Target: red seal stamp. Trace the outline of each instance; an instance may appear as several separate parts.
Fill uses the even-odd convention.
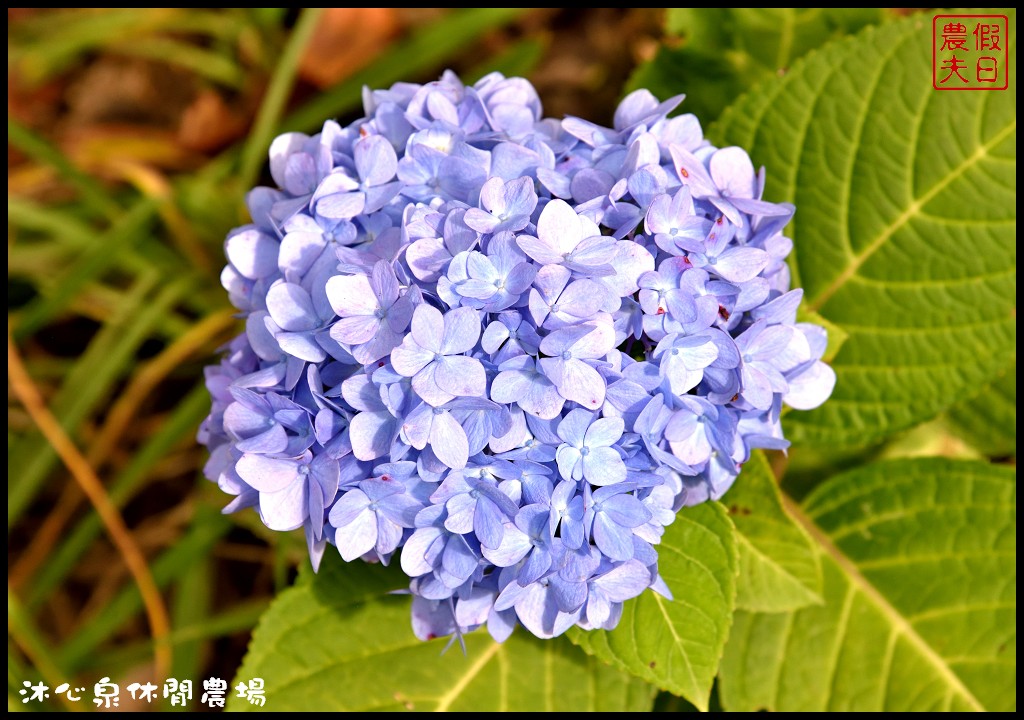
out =
[[[1006,90],[1009,84],[1009,28],[1008,17],[1004,15],[937,15],[933,17],[932,60],[933,87],[937,90]]]

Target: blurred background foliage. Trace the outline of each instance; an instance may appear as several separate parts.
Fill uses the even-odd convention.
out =
[[[398,80],[426,82],[451,67],[469,82],[492,70],[529,77],[539,90],[548,116],[574,114],[608,125],[616,102],[630,88],[647,87],[662,97],[684,90],[690,95],[683,107],[709,125],[739,94],[825,42],[900,13],[896,11],[765,10],[336,8],[323,10],[233,9],[8,10],[8,421],[9,709],[27,709],[18,693],[24,681],[90,686],[105,675],[124,685],[176,677],[233,679],[255,622],[276,591],[288,585],[307,552],[301,535],[269,534],[252,512],[221,516],[225,497],[201,476],[205,455],[193,437],[209,406],[201,370],[239,329],[219,282],[225,233],[246,220],[243,196],[254,184],[270,182],[264,159],[271,139],[284,129],[315,132],[327,117],[347,122],[359,116],[362,86],[385,87]],[[870,455],[972,454],[941,422]],[[847,456],[804,454],[803,466],[791,467],[787,479],[797,493],[822,470],[864,458],[862,449]],[[36,392],[56,421],[45,438],[24,399]],[[978,404],[977,412],[1004,412],[1014,428],[992,453],[1015,454],[1015,408]],[[157,591],[147,593],[125,560],[125,542],[139,554]],[[128,528],[113,542],[95,509],[105,507]],[[71,439],[81,455],[77,464],[54,449],[54,434]],[[686,710],[686,702],[662,696],[658,709]],[[153,611],[169,616],[168,632],[153,622]],[[120,709],[143,709],[123,693]]]

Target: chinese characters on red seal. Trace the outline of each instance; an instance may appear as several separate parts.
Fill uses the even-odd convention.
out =
[[[936,15],[933,19],[933,48],[932,59],[933,87],[938,90],[1004,90],[1008,88],[1009,78],[1008,48],[1009,44],[1009,25],[1007,15]]]

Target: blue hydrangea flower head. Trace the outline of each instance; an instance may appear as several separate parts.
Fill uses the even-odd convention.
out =
[[[716,148],[705,139],[695,116],[676,113],[682,96],[661,102],[645,90],[624,98],[609,129],[579,118],[544,119],[538,94],[527,80],[492,73],[469,87],[448,71],[437,82],[364,91],[365,116],[345,127],[329,120],[317,135],[283,134],[269,148],[273,188],[256,188],[247,196],[252,223],[229,233],[222,283],[245,320],[245,330],[206,374],[213,407],[199,434],[212,453],[205,474],[234,498],[225,511],[253,508],[271,530],[304,529],[314,567],[332,545],[345,561],[396,562],[411,580],[413,630],[423,639],[485,627],[500,642],[519,624],[538,637],[554,637],[573,627],[613,629],[626,602],[648,589],[669,592],[658,571],[657,545],[678,511],[725,494],[754,448],[785,449],[781,408],[812,409],[829,398],[836,376],[822,360],[828,339],[823,328],[796,320],[802,291],[792,289],[785,259],[793,244],[782,234],[795,208],[763,200],[766,176],[740,147]]]

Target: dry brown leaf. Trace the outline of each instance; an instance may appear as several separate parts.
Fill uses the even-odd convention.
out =
[[[395,10],[391,8],[329,8],[323,14],[299,66],[300,77],[320,88],[329,87],[369,64],[388,44],[398,31],[399,25]]]
[[[68,130],[62,138],[62,148],[71,160],[84,171],[105,177],[118,179],[122,177],[121,167],[126,163],[140,164],[164,170],[182,170],[194,168],[201,164],[203,158],[180,145],[175,133],[136,125],[110,124],[96,124]]]
[[[200,92],[182,114],[178,132],[178,139],[183,148],[205,153],[221,149],[244,134],[249,121],[232,110],[221,95],[213,90],[207,89]]]

